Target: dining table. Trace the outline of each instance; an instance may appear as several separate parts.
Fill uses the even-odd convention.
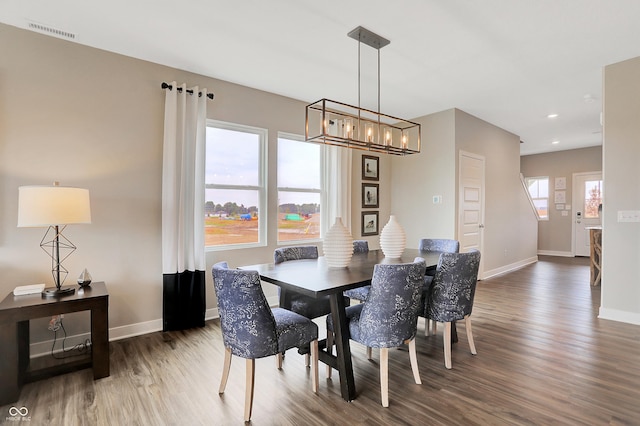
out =
[[[405,249],[400,258],[390,259],[385,257],[382,250],[373,250],[363,253],[354,253],[349,264],[342,268],[329,267],[324,256],[313,259],[304,259],[284,262],[279,264],[269,263],[242,266],[238,269],[257,271],[263,281],[279,286],[282,291],[291,290],[315,298],[329,296],[333,323],[338,325],[334,330],[334,342],[336,346],[336,356],[326,349],[326,340],[320,343],[319,360],[337,370],[339,375],[341,395],[344,400],[351,401],[357,398],[349,338],[348,325],[343,294],[344,290],[370,285],[375,265],[381,263],[387,264],[410,263],[417,257],[424,258],[427,270],[436,268],[441,253],[432,251],[427,252],[416,249]]]

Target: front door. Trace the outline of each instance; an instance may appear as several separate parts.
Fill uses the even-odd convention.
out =
[[[602,203],[602,172],[592,172],[590,173],[577,173],[573,175],[573,222],[574,252],[575,256],[590,256],[590,250],[589,227],[602,225],[598,206]]]
[[[460,151],[459,156],[459,187],[458,226],[458,239],[460,243],[460,252],[466,252],[472,249],[478,249],[482,254],[483,248],[484,218],[484,192],[485,170],[485,161],[484,157],[471,153]],[[479,278],[483,278],[483,264],[481,255],[481,260],[479,272]]]

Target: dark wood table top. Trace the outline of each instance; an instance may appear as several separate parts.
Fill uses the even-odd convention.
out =
[[[64,303],[67,302],[76,302],[80,300],[108,296],[108,292],[104,282],[93,282],[89,287],[82,287],[76,286],[76,290],[74,294],[54,297],[44,297],[41,293],[16,296],[11,291],[0,304],[0,310],[29,307]]]
[[[412,263],[417,256],[425,259],[427,268],[435,268],[439,258],[440,252],[422,252],[416,249],[406,249],[400,259],[386,259],[381,250],[372,250],[367,253],[354,253],[350,264],[345,268],[331,268],[327,266],[326,259],[322,256],[317,259],[308,259],[284,262],[276,265],[272,263],[243,266],[239,269],[258,271],[262,280],[312,297],[319,297],[370,284],[372,279],[374,266],[379,263]]]

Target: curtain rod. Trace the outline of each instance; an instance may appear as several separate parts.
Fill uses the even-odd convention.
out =
[[[172,90],[173,86],[168,84],[164,81],[161,85],[162,90],[163,89],[167,89]],[[212,100],[214,99],[214,94],[212,93],[207,93],[207,97]],[[186,92],[190,94],[193,94],[193,90],[187,89]],[[179,87],[176,89],[178,92],[182,92],[182,88]],[[198,92],[198,96],[200,97],[202,96],[202,92]]]

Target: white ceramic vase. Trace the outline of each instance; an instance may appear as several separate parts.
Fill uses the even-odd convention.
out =
[[[353,238],[347,229],[343,224],[341,218],[337,217],[335,222],[328,231],[324,238],[323,249],[326,260],[328,266],[334,268],[341,268],[345,267],[349,264],[353,254]]]
[[[386,258],[396,259],[401,257],[406,245],[406,235],[404,230],[396,219],[395,215],[391,215],[388,223],[383,228],[380,235],[380,246]]]

